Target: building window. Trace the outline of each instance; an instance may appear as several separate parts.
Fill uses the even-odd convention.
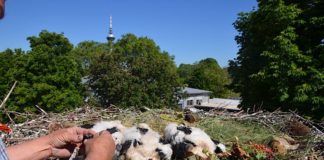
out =
[[[193,105],[193,100],[188,100],[187,102],[187,106],[189,106]]]
[[[196,100],[196,104],[199,105],[201,105],[202,101],[203,100]]]

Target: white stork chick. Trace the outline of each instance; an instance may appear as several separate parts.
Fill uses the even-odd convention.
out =
[[[105,130],[109,132],[111,132],[110,133],[114,139],[116,145],[124,142],[124,138],[123,133],[126,129],[127,128],[123,126],[120,121],[100,121],[102,122],[97,122],[91,129],[98,133],[99,132]]]
[[[190,144],[190,146],[188,149],[189,152],[200,157],[204,159],[206,159],[209,157],[203,152],[206,151],[207,151],[212,154],[214,153],[216,149],[216,145],[214,143],[211,139],[205,132],[198,128],[191,127],[192,131],[191,134],[186,135],[184,138],[186,143]]]
[[[126,142],[130,143],[129,142],[133,143],[133,141],[137,143],[137,144],[135,144],[136,146],[139,142],[139,144],[142,144],[141,140],[142,136],[143,135],[147,133],[149,129],[150,128],[146,125],[142,124],[143,125],[142,127],[134,126],[125,130],[124,135],[125,144]]]
[[[135,147],[134,146],[130,146],[130,147],[125,154],[126,158],[126,159],[131,160],[171,160],[172,154],[171,144],[155,144],[151,146],[145,145],[139,145]]]
[[[177,125],[173,123],[168,125],[165,129],[165,137],[172,145],[173,150],[175,153],[174,158],[179,159],[183,159],[193,154],[198,156],[204,159],[208,158],[204,151],[207,151],[210,153],[218,153],[225,152],[225,146],[217,141],[213,141],[205,132],[198,128],[193,127],[189,127],[182,125],[177,126]]]
[[[142,136],[146,134],[150,129],[150,127],[146,124],[142,123],[140,124],[132,127],[125,130],[124,135],[124,142],[122,147],[121,154],[123,154],[127,156],[125,157],[130,157],[131,154],[133,157],[137,157],[139,159],[143,159],[140,157],[144,155],[142,155],[136,151],[136,148],[142,148],[144,147],[139,147],[143,145],[142,138]]]
[[[171,159],[172,151],[171,147],[172,146],[159,143],[161,136],[156,132],[151,129],[147,124],[143,123],[142,123],[138,125],[130,128],[125,131],[125,142],[123,146],[122,153],[124,153],[126,157],[126,159],[142,160],[159,160],[157,159],[165,160],[169,160]]]
[[[177,129],[178,125],[175,123],[172,123],[168,124],[164,130],[164,134],[166,142],[171,144],[174,145],[178,143],[180,143],[184,141],[184,138],[186,134],[184,133],[186,132],[183,132]]]
[[[172,149],[170,144],[164,144],[160,143],[161,137],[158,132],[156,132],[148,127],[148,132],[142,136],[141,140],[143,144],[143,151],[146,153],[150,153],[147,155],[151,155],[150,157],[153,159],[170,160],[172,155]],[[141,124],[140,123],[139,128],[142,128],[146,126]]]
[[[122,145],[124,142],[124,133],[126,129],[127,128],[123,126],[120,121],[100,121],[102,122],[97,122],[91,129],[98,133],[98,132],[106,130],[107,131],[111,134],[114,140],[116,147],[114,158],[115,160],[120,154],[120,150],[122,149]]]
[[[172,148],[170,144],[165,144],[159,143],[155,151],[158,153],[158,158],[159,156],[160,160],[171,160],[173,152]]]

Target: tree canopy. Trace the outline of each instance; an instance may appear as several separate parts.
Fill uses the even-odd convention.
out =
[[[73,57],[73,58],[77,60],[77,62],[81,65],[81,69],[80,67],[83,76],[88,76],[89,74],[89,68],[94,58],[99,54],[104,52],[108,50],[108,46],[107,43],[101,43],[93,41],[84,41],[82,42],[81,42],[73,49],[71,54]]]
[[[233,79],[232,87],[238,92],[240,92],[242,97],[242,107],[246,109],[252,107],[257,107],[269,110],[274,110],[280,107],[282,110],[297,110],[306,115],[314,116],[314,118],[323,118],[324,114],[324,84],[323,65],[324,59],[323,44],[324,30],[323,1],[317,0],[296,1],[270,0],[272,1],[258,0],[258,9],[245,13],[240,13],[234,25],[240,34],[235,38],[240,48],[237,58],[229,62],[229,72]]]
[[[5,96],[9,90],[11,85],[13,85],[14,81],[12,70],[18,66],[20,64],[16,62],[19,62],[24,56],[24,52],[20,49],[13,50],[9,49],[4,50],[6,51],[0,52],[0,95],[0,99],[2,100]]]
[[[111,104],[123,106],[140,106],[157,107],[174,106],[176,103],[176,95],[175,95],[178,85],[176,67],[172,57],[167,52],[161,51],[154,41],[146,37],[137,37],[132,34],[126,34],[113,45],[113,47],[100,54],[94,59],[90,68],[89,83],[96,96],[104,106]]]
[[[195,64],[181,64],[178,69],[178,73],[180,78],[182,82],[190,87],[208,90],[213,92],[212,96],[215,97],[225,97],[223,98],[229,97],[234,94],[225,86],[228,85],[230,81],[229,76],[228,76],[226,71],[221,68],[216,60],[212,58],[208,58],[203,60],[202,60]]]
[[[194,69],[195,69],[196,65],[197,64],[180,64],[177,70],[178,76],[179,74],[180,82],[184,83],[188,83],[186,82],[192,77]]]
[[[43,31],[37,36],[28,37],[30,44],[31,50],[24,54],[21,50],[10,51],[12,50],[3,51],[0,55],[7,64],[1,68],[1,75],[6,75],[6,81],[1,81],[1,86],[7,86],[5,92],[7,92],[9,87],[13,84],[14,81],[18,81],[18,83],[8,102],[8,109],[14,111],[37,111],[36,105],[42,108],[46,111],[54,111],[58,112],[72,108],[78,105],[82,102],[82,97],[80,91],[82,87],[80,83],[81,75],[79,71],[79,64],[74,59],[70,57],[70,52],[73,48],[72,44],[69,41],[63,34],[52,33],[47,31]],[[7,93],[1,93],[1,95],[5,95]]]

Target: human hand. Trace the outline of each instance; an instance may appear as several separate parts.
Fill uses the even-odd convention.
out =
[[[113,157],[115,149],[115,144],[113,139],[110,133],[106,131],[103,131],[98,134],[95,135],[94,138],[87,140],[86,140],[84,144],[85,148],[86,160],[111,160]]]
[[[33,160],[46,159],[50,157],[65,158],[69,157],[72,153],[75,146],[83,141],[83,135],[90,134],[95,134],[95,132],[91,130],[87,129],[78,128],[77,126],[72,128],[67,128],[56,131],[46,136],[41,137],[27,142],[16,145],[11,146],[6,148],[8,155],[9,159],[22,160]]]
[[[73,149],[77,143],[82,143],[83,139],[83,136],[87,134],[93,134],[94,136],[95,132],[94,131],[77,127],[73,127],[71,128],[67,128],[56,131],[52,133],[47,136],[49,139],[49,143],[51,147],[51,156],[61,158],[67,157],[71,156]]]

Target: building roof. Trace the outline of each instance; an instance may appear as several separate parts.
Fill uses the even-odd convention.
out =
[[[239,106],[240,102],[240,100],[229,99],[219,98],[212,98],[214,99],[210,99],[209,102],[210,103],[217,105],[221,107],[225,107],[236,108]]]
[[[207,93],[208,94],[212,92],[210,91],[198,89],[187,87],[185,87],[183,91],[185,93],[190,94],[188,95],[193,94],[206,94]]]
[[[229,110],[234,111],[238,111],[242,109],[238,108],[239,104],[240,104],[240,100],[227,99],[219,98],[212,98],[214,99],[209,99],[209,101],[210,102],[206,103],[203,104],[197,107],[201,109],[206,108],[216,108]]]

